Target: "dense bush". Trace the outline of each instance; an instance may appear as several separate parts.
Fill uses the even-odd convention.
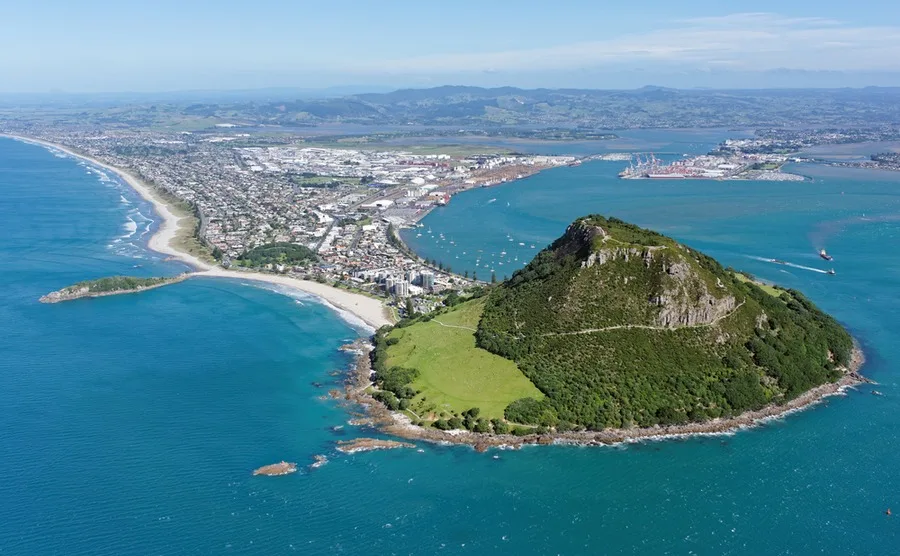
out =
[[[155,277],[147,278],[124,276],[113,276],[76,283],[63,291],[70,290],[75,291],[86,286],[91,293],[101,293],[132,290],[160,285],[174,279],[165,277]]]
[[[742,282],[713,259],[661,235],[617,220],[589,216],[587,224],[601,226],[611,237],[601,246],[586,244],[584,229],[574,228],[506,282],[490,291],[476,335],[477,346],[513,360],[546,396],[544,400],[522,399],[509,404],[504,415],[510,422],[564,428],[585,427],[590,429],[684,423],[740,413],[773,402],[783,402],[840,375],[839,367],[848,366],[853,348],[851,336],[831,317],[823,313],[797,291],[786,290],[777,298],[751,283]],[[655,329],[659,308],[648,300],[673,291],[688,305],[703,299],[702,295],[730,296],[743,305],[714,326]],[[606,262],[587,267],[583,261],[597,248],[610,249]],[[557,333],[607,328],[602,332],[566,335]],[[670,270],[675,266],[686,271],[675,281]]]
[[[416,396],[417,392],[410,384],[419,376],[419,370],[397,366],[387,367],[387,346],[392,345],[392,339],[385,336],[390,328],[382,328],[377,331],[374,338],[375,349],[371,353],[372,368],[375,372],[374,382],[381,389],[376,394],[382,391],[391,397],[382,396],[386,399],[398,400],[395,408],[388,405],[381,396],[373,395],[376,399],[383,402],[392,410],[409,408],[409,401]]]
[[[509,431],[509,427],[503,420],[499,419],[492,419],[491,423],[494,433],[499,434],[507,434]]]
[[[393,411],[400,409],[400,402],[395,395],[391,392],[380,390],[378,390],[373,393],[373,398],[382,403],[389,409]]]

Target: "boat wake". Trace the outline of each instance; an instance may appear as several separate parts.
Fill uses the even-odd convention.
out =
[[[810,267],[776,259],[760,257],[756,256],[748,256],[749,258],[763,262],[781,265],[793,268],[805,270],[822,274],[828,274],[828,271],[812,267]]]

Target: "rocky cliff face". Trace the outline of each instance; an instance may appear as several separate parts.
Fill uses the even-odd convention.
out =
[[[698,276],[696,271],[684,260],[664,266],[664,270],[669,278],[666,288],[659,295],[651,297],[650,302],[659,307],[658,325],[668,327],[693,326],[711,323],[729,314],[738,304],[732,295],[715,296],[709,290],[706,283]]]
[[[657,321],[660,326],[672,328],[710,324],[727,315],[734,310],[737,305],[734,297],[730,296],[722,298],[717,298],[706,293],[697,300],[688,300],[682,295],[662,295],[650,300],[660,309]]]
[[[564,235],[554,242],[550,247],[558,257],[573,255],[584,257],[588,255],[594,242],[595,238],[605,238],[609,237],[607,233],[602,227],[588,224],[583,221],[576,221],[568,227]]]
[[[660,282],[664,284],[657,292],[650,295],[648,303],[658,308],[657,325],[671,328],[709,324],[729,314],[738,304],[732,295],[717,296],[712,293],[697,272],[689,263],[665,251],[674,249],[666,247],[605,247],[591,252],[581,263],[581,268],[588,269],[617,261],[628,262],[639,258],[647,272],[655,272],[659,270],[665,274]],[[587,240],[591,241],[599,235],[588,232],[581,232],[572,243]]]
[[[647,247],[641,249],[635,248],[615,247],[617,248],[605,248],[592,252],[581,264],[582,268],[590,268],[595,265],[603,265],[610,261],[620,259],[625,262],[637,257],[641,258],[648,269],[653,261],[653,248]]]

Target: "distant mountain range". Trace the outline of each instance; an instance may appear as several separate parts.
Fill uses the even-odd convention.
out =
[[[443,86],[425,89],[404,89],[387,92],[361,92],[355,87],[315,90],[293,89],[264,89],[252,91],[195,91],[176,93],[144,93],[100,95],[56,93],[36,96],[0,95],[0,106],[88,107],[96,113],[98,122],[108,123],[111,117],[124,123],[153,122],[165,126],[184,119],[203,121],[257,125],[302,126],[336,123],[390,126],[446,126],[452,128],[481,129],[515,126],[531,128],[557,127],[595,129],[728,127],[735,128],[777,127],[891,126],[900,122],[900,87],[881,87],[825,89],[678,89],[650,86],[630,90],[485,88],[468,86]],[[128,120],[122,120],[122,110],[102,113],[113,107],[128,106]]]
[[[443,86],[429,89],[405,89],[384,93],[367,93],[339,97],[256,103],[241,107],[241,114],[251,120],[271,124],[312,124],[326,122],[346,122],[369,124],[490,127],[495,126],[559,126],[613,129],[624,128],[812,126],[892,124],[900,121],[900,88],[729,90],[683,90],[649,86],[633,90],[483,88],[463,86]],[[235,107],[216,104],[196,104],[187,109],[189,114],[220,117]]]

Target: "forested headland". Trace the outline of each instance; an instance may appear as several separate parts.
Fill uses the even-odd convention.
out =
[[[465,428],[478,432],[505,432],[526,426],[528,431],[592,431],[701,423],[787,403],[815,387],[839,380],[850,368],[854,342],[846,330],[797,291],[761,287],[699,252],[662,235],[612,218],[593,215],[575,221],[566,233],[505,282],[490,289],[485,296],[400,325],[377,336],[374,357],[378,398],[394,410],[425,409],[415,413],[414,422],[438,428]],[[468,397],[499,400],[516,378],[502,361],[509,361],[537,390],[507,403],[501,415],[493,408],[453,406],[459,394],[447,397],[434,389],[434,375],[454,389],[454,374],[467,384],[477,384],[478,395]],[[432,385],[427,398],[441,403],[422,403],[424,385]],[[427,347],[428,358],[408,355]],[[479,372],[458,368],[475,361]],[[503,373],[503,381],[490,374]]]

